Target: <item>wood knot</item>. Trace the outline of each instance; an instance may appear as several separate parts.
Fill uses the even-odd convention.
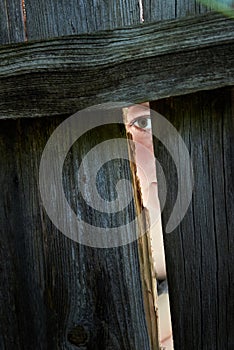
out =
[[[86,329],[81,325],[77,325],[69,332],[67,338],[68,340],[71,344],[79,346],[87,344],[88,340],[88,333]]]

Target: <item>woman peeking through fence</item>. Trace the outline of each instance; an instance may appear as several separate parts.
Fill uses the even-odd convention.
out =
[[[161,218],[160,205],[158,195],[158,187],[156,173],[156,166],[153,145],[150,110],[149,103],[137,104],[124,109],[124,113],[127,132],[131,134],[132,139],[134,143],[135,149],[136,174],[140,183],[143,206],[148,210],[151,225],[150,229],[151,245],[153,261],[153,268],[157,282],[157,290],[158,298],[157,302],[159,326],[159,337],[160,345],[167,349],[173,349],[172,331],[171,324],[169,301],[166,274],[165,255],[164,251],[163,238],[161,223]]]

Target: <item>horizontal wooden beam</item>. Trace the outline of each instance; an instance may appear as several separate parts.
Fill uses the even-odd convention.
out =
[[[234,22],[233,18],[224,17],[215,13],[159,23],[146,24],[114,30],[76,36],[63,37],[45,41],[10,45],[0,47],[0,118],[34,117],[58,115],[69,115],[83,108],[100,103],[125,101],[134,103],[194,92],[200,90],[217,88],[228,85],[234,85]]]

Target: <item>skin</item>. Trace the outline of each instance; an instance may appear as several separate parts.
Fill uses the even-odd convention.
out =
[[[152,227],[151,228],[152,244],[153,256],[155,257],[154,262],[154,266],[157,278],[162,280],[166,278],[166,270],[164,249],[161,225],[161,218],[160,205],[158,197],[158,188],[157,184],[155,160],[153,147],[151,123],[149,105],[149,103],[139,105],[135,105],[128,108],[127,119],[127,131],[131,133],[133,141],[135,142],[135,158],[137,166],[137,175],[140,181],[141,189],[142,193],[143,205],[148,209],[151,220]]]
[[[157,182],[155,161],[152,138],[151,120],[150,115],[149,103],[144,103],[139,105],[135,105],[128,107],[125,114],[126,118],[126,130],[132,135],[132,139],[135,144],[135,158],[137,169],[137,175],[139,179],[141,188],[143,204],[148,210],[151,224],[151,243],[154,265],[155,277],[161,280],[166,279],[166,269],[161,220],[160,204],[158,197],[158,186]],[[159,333],[160,341],[161,346],[167,349],[173,349],[172,333],[168,293],[162,294],[158,297]]]

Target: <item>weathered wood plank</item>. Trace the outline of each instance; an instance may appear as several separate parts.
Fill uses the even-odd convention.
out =
[[[27,34],[29,40],[42,39],[67,35],[76,34],[95,32],[99,30],[104,30],[136,24],[140,22],[140,13],[138,0],[117,0],[113,1],[94,0],[89,1],[85,0],[75,0],[68,2],[65,0],[44,0],[37,2],[33,0],[25,0],[25,5],[27,16]]]
[[[22,4],[22,0],[0,0],[0,44],[4,44],[20,42],[24,42],[26,38],[25,35]]]
[[[199,15],[199,12],[200,8],[198,7],[196,7],[196,3],[199,3],[199,0],[198,1],[194,0],[180,0],[176,2],[176,16],[177,18],[181,18],[183,17],[197,14],[197,11]]]
[[[177,18],[177,19],[189,16],[198,15],[202,13],[211,12],[211,6],[205,6],[202,2],[194,0],[171,0],[167,1],[153,0],[143,0],[143,8],[144,18],[145,22],[151,22]]]
[[[71,37],[43,42],[38,42],[19,46],[1,47],[0,52],[1,56],[0,69],[0,118],[8,118],[71,114],[87,106],[108,101],[130,101],[137,102],[175,95],[183,94],[194,91],[234,84],[234,68],[232,63],[234,58],[234,20],[213,14],[199,17],[165,23],[143,25],[132,28],[123,29],[76,37]]]
[[[151,22],[164,20],[177,18],[177,19],[186,17],[191,16],[199,16],[200,14],[207,13],[214,11],[224,13],[228,16],[232,14],[230,9],[233,7],[233,0],[171,0],[167,1],[153,0],[144,0],[143,4],[143,8],[144,18],[145,22]]]
[[[175,349],[218,349],[232,349],[234,345],[233,323],[234,319],[234,295],[232,285],[234,274],[234,258],[233,249],[234,245],[233,194],[233,159],[234,109],[233,88],[225,88],[196,94],[160,100],[152,103],[151,107],[166,117],[177,129],[183,138],[190,152],[194,170],[194,186],[193,199],[189,209],[183,221],[172,233],[164,235],[170,298]],[[160,143],[155,142],[155,148],[156,156],[163,167],[167,180],[168,189],[167,194],[167,203],[163,213],[163,224],[164,228],[171,213],[177,194],[177,175],[174,164],[169,154]],[[157,129],[157,124],[152,126]]]
[[[62,122],[64,118],[46,118],[42,119],[1,121],[0,136],[0,152],[1,166],[0,177],[2,188],[0,211],[1,232],[0,239],[1,292],[0,297],[0,343],[5,350],[18,349],[74,349],[101,350],[105,349],[126,350],[146,350],[157,349],[157,344],[150,345],[151,330],[147,331],[146,312],[143,303],[143,293],[149,293],[142,284],[139,262],[138,243],[134,242],[117,248],[97,249],[79,244],[67,238],[53,226],[42,206],[38,188],[38,174],[41,155],[48,138],[55,128]],[[83,203],[79,205],[80,196],[77,172],[81,161],[91,147],[110,138],[124,137],[125,130],[118,125],[109,125],[100,127],[84,135],[73,145],[64,164],[64,190],[68,200],[78,214],[82,214],[85,221],[104,226],[109,221],[101,214],[92,217],[92,212]],[[114,199],[118,175],[130,179],[129,166],[122,160],[108,164],[106,177],[112,180],[105,182],[105,194]],[[132,204],[122,216],[111,216],[112,225],[117,225],[123,217],[128,218],[135,214]],[[104,155],[98,154],[95,160],[102,164]],[[152,327],[156,321],[151,314]],[[104,179],[99,177],[99,184],[103,184]]]
[[[143,0],[143,13],[144,21],[145,23],[149,22],[162,21],[160,20],[172,19],[176,18],[176,1],[170,0],[171,1],[150,0]]]

